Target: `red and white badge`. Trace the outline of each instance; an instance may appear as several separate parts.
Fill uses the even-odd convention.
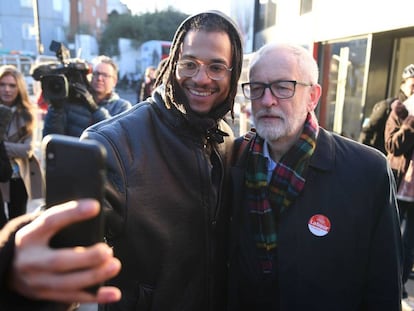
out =
[[[316,236],[324,236],[328,234],[331,228],[331,224],[329,218],[324,215],[320,214],[316,214],[309,219],[308,226],[310,232]]]

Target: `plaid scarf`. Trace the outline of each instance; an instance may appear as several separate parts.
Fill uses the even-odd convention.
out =
[[[305,122],[303,131],[299,139],[288,151],[274,169],[269,185],[267,181],[267,166],[268,160],[263,154],[263,150],[264,140],[257,135],[250,147],[245,178],[247,207],[251,227],[258,252],[261,268],[264,273],[271,273],[277,244],[277,232],[280,215],[284,210],[290,206],[303,189],[309,160],[315,149],[318,129],[318,123],[313,113],[309,113]]]

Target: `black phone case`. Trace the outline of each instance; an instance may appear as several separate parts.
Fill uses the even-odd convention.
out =
[[[43,138],[44,148],[46,188],[46,194],[45,198],[46,208],[71,200],[75,200],[85,198],[93,198],[97,200],[102,204],[104,195],[105,171],[105,148],[97,142],[92,140],[80,140],[75,137],[53,134]],[[50,246],[56,248],[79,246],[88,246],[104,240],[103,225],[103,215],[102,211],[94,218],[81,222],[70,225],[59,232],[51,239]]]

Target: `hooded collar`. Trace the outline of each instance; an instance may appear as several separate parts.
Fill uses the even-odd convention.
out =
[[[184,20],[177,30],[172,43],[172,48],[168,59],[160,73],[160,77],[156,82],[157,85],[164,84],[163,98],[167,108],[175,107],[183,116],[184,118],[193,129],[208,140],[213,140],[219,143],[223,142],[223,137],[228,135],[218,129],[218,123],[229,111],[233,112],[234,99],[237,92],[238,82],[241,73],[243,52],[242,51],[242,45],[240,33],[237,26],[233,20],[220,11],[211,10],[193,15]],[[175,75],[176,67],[180,48],[188,32],[192,30],[191,25],[195,18],[209,18],[209,15],[223,19],[227,26],[228,30],[222,29],[229,35],[232,46],[232,65],[233,69],[231,75],[230,84],[231,84],[229,93],[226,99],[221,103],[213,108],[210,112],[205,115],[201,115],[193,111],[188,102],[187,98],[184,94],[180,85],[178,85]]]

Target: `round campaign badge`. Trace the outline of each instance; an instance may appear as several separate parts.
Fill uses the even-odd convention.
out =
[[[319,214],[317,214],[313,216],[309,219],[308,226],[310,232],[316,236],[324,236],[328,234],[331,228],[331,224],[329,219],[325,215]]]

